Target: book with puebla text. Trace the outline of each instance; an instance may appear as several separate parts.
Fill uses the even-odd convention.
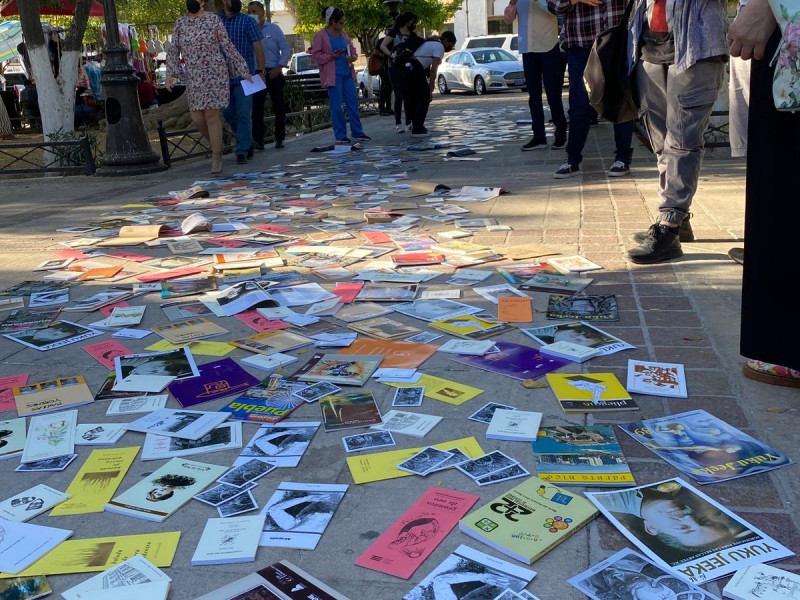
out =
[[[537,476],[541,479],[561,486],[576,485],[598,487],[627,487],[636,485],[613,428],[606,425],[590,425],[565,424],[556,426],[541,427],[533,444],[533,452],[536,465]]]
[[[468,535],[525,564],[531,564],[586,525],[598,515],[598,510],[583,497],[540,479],[532,476],[465,516],[459,523],[459,529]]]
[[[250,388],[243,394],[222,407],[219,411],[230,413],[231,418],[246,421],[252,421],[264,423],[278,423],[287,417],[295,410],[305,403],[303,399],[292,395],[294,391],[304,388],[306,384],[286,379],[279,375],[271,375],[260,383]]]

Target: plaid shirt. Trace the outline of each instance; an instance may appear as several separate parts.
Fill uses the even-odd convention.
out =
[[[257,66],[253,47],[253,43],[262,39],[263,35],[256,21],[250,17],[242,13],[234,14],[230,19],[226,17],[223,11],[219,16],[224,26],[233,45],[246,61],[250,74],[255,74]],[[239,78],[230,80],[238,82]]]
[[[608,0],[602,5],[595,7],[579,2],[573,5],[570,0],[547,0],[548,10],[555,15],[564,17],[564,32],[567,48],[574,47],[590,48],[598,35],[607,29],[617,24],[621,20],[627,4],[626,0]]]

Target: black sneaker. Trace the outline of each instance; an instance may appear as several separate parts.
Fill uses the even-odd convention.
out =
[[[689,212],[679,227],[678,238],[680,242],[691,242],[695,240],[695,238],[690,220],[692,215]],[[630,235],[630,240],[637,243],[641,243],[647,236],[650,232],[637,232]]]
[[[246,158],[248,159],[252,159],[254,155],[255,149],[255,145],[253,144],[252,143],[246,154]]]
[[[611,166],[608,172],[608,177],[621,177],[630,174],[630,165],[620,160],[616,160]]]
[[[547,149],[548,147],[546,140],[532,138],[530,141],[521,147],[521,151],[529,151],[543,149]]]
[[[370,141],[373,139],[372,138],[365,134],[361,134],[360,136],[354,136],[353,140],[360,141]]]
[[[336,144],[349,144],[351,143],[351,139],[346,137],[335,141]]]
[[[265,146],[263,142],[255,142],[254,145],[255,146],[255,150],[260,152],[265,150]]]
[[[729,250],[727,254],[733,260],[742,266],[744,263],[744,248],[738,247],[734,247]]]
[[[562,149],[565,148],[567,141],[566,137],[562,138],[560,138],[556,137],[552,145],[551,144],[551,149],[556,150]]]
[[[636,247],[629,250],[624,254],[624,258],[632,263],[645,264],[657,263],[679,257],[683,255],[681,244],[678,238],[678,228],[673,228],[666,226],[655,224],[650,227],[644,240]]]
[[[580,170],[579,166],[573,165],[568,162],[564,162],[554,174],[554,178],[559,179],[563,179],[571,177],[580,174]]]
[[[424,127],[420,130],[415,132],[412,128],[412,134],[411,132],[412,137],[428,137],[431,135],[429,131],[425,128]]]
[[[284,144],[283,141],[276,141],[275,146],[276,149],[282,149],[284,148]]]
[[[236,159],[236,163],[239,164],[247,164],[247,159],[245,155],[243,154],[237,154]]]

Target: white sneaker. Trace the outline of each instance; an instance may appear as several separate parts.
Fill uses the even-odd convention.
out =
[[[405,126],[405,130],[409,132],[412,131],[413,127],[412,124],[408,124]]]
[[[406,131],[406,127],[402,125],[396,125],[396,132],[399,133],[403,133]]]

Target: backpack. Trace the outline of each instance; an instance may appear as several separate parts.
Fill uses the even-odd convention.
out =
[[[374,76],[381,75],[383,71],[384,60],[385,56],[379,48],[375,48],[368,58],[367,65],[367,70],[369,75]]]

